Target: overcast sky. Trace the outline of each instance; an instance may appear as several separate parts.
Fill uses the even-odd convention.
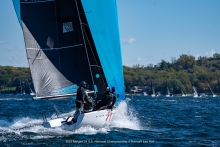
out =
[[[220,0],[161,0],[117,0],[118,4],[119,23],[122,52],[123,64],[129,66],[136,64],[147,65],[151,63],[156,64],[163,59],[170,62],[172,57],[178,58],[181,54],[188,54],[196,57],[201,56],[205,56],[209,57],[213,55],[213,53],[220,53]],[[22,31],[19,25],[13,6],[12,0],[0,0],[0,65],[7,65],[21,67],[28,67]]]

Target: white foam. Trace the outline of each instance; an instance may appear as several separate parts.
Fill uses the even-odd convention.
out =
[[[117,108],[116,109],[115,114],[112,119],[110,126],[112,127],[121,128],[126,128],[135,130],[139,130],[141,129],[139,120],[138,119],[135,113],[135,111],[132,107],[128,107],[128,103],[130,100],[131,99],[127,99],[124,101],[120,102]]]
[[[104,134],[108,133],[109,132],[106,132],[110,130],[106,128],[101,128],[97,129],[93,128],[90,126],[84,126],[86,127],[82,127],[74,131],[73,134],[80,134],[93,135],[99,133],[104,133]]]
[[[3,101],[12,100],[27,100],[29,99],[19,98],[0,98],[0,100],[5,100]]]
[[[15,119],[11,126],[9,126],[13,129],[17,129],[25,127],[30,127],[35,125],[36,124],[41,124],[42,122],[42,120],[34,119],[28,117],[24,117],[26,118]]]
[[[0,120],[0,125],[1,123],[0,130],[0,134],[2,134],[2,136],[0,136],[0,141],[4,141],[3,142],[7,141],[11,141],[15,140],[19,138],[26,139],[30,137],[21,134],[21,132],[25,132],[24,131],[29,129],[31,126],[32,125],[36,124],[36,123],[40,124],[42,122],[41,120],[33,119],[26,117],[24,118],[16,119],[12,122],[8,122],[4,120]]]
[[[61,129],[60,127],[56,128],[51,128],[49,129],[44,127],[40,125],[43,121],[40,119],[33,119],[28,117],[20,118],[15,119],[12,123],[8,122],[4,120],[0,120],[0,134],[5,134],[0,137],[0,141],[3,141],[16,140],[16,138],[29,139],[39,139],[47,138],[62,137],[67,136],[73,134],[79,134],[94,135],[98,133],[107,134],[112,130],[116,128],[126,128],[134,130],[139,130],[141,129],[139,121],[136,115],[136,111],[132,108],[128,106],[130,99],[126,99],[125,101],[120,102],[116,110],[111,122],[107,125],[103,127],[97,129],[93,128],[90,126],[85,126],[80,128],[73,131],[66,131]],[[37,134],[35,136],[31,135],[31,138],[30,137],[30,135],[25,135],[25,132],[32,132]]]

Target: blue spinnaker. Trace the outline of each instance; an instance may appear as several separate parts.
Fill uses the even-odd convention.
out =
[[[124,99],[125,99],[124,88],[123,68],[122,63],[121,47],[120,42],[120,38],[118,20],[117,4],[116,0],[82,0],[82,3],[86,16],[95,44],[101,63],[107,82],[110,87],[115,87],[116,91],[116,94],[120,94],[117,100],[117,102],[119,102]]]
[[[20,0],[13,0],[14,7],[16,12],[17,17],[21,26],[23,25],[21,25],[21,21],[20,8]]]

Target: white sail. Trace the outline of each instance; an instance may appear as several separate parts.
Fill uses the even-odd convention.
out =
[[[167,93],[166,97],[173,97],[173,96],[170,92],[169,87],[168,89],[168,84],[167,87]]]
[[[31,88],[29,86],[30,91],[30,95],[34,96],[35,94]]]
[[[185,97],[186,95],[182,90],[181,88],[182,97]]]
[[[218,96],[214,94],[209,84],[207,83],[208,86],[212,94],[212,97],[216,97]]]
[[[153,86],[152,88],[152,92],[151,97],[155,97],[156,96],[155,91]]]
[[[193,87],[193,92],[194,90],[193,97],[195,98],[200,97],[202,96],[199,96],[194,86]]]

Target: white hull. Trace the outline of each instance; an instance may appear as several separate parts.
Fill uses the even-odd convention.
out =
[[[34,93],[30,93],[31,96],[34,96],[36,94]]]
[[[152,94],[151,97],[156,97],[156,95],[154,94]]]
[[[143,96],[147,96],[148,94],[145,92],[142,93]]]
[[[202,96],[195,95],[192,97],[197,98]]]
[[[173,97],[173,95],[167,95],[164,97]]]
[[[103,126],[107,123],[110,122],[114,112],[114,110],[112,111],[109,109],[105,110],[103,110],[90,112],[88,113],[84,113],[78,116],[77,121],[78,122],[68,125],[70,124],[62,124],[61,127],[64,131],[65,130],[71,131],[83,126],[90,126],[94,128],[98,128]],[[72,117],[67,120],[70,120],[74,117]]]
[[[46,128],[51,128],[60,127],[65,130],[69,130],[70,131],[78,128],[82,126],[86,126],[88,125],[95,128],[98,128],[104,125],[108,122],[110,122],[114,112],[114,110],[112,111],[109,109],[106,110],[94,111],[88,113],[84,113],[79,115],[76,123],[69,125],[60,123],[63,121],[65,121],[69,116],[68,122],[69,121],[71,121],[73,117],[69,117],[70,116],[74,116],[72,115],[76,112],[74,111],[73,111],[69,113],[62,114],[62,115],[56,118],[51,119],[43,122],[43,126]]]
[[[59,127],[63,124],[61,122],[66,120],[69,116],[73,116],[75,112],[76,111],[70,111],[72,112],[61,114],[63,115],[59,115],[57,118],[57,116],[49,118],[46,118],[48,119],[44,121],[42,125],[46,128],[54,128]]]

